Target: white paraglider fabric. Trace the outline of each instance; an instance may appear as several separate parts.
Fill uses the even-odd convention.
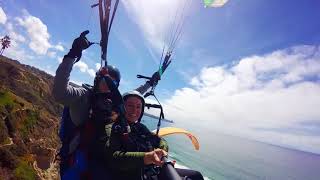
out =
[[[228,0],[204,0],[205,7],[220,7],[224,5],[226,3],[227,3]]]

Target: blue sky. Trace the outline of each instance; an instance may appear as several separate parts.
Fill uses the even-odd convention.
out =
[[[151,1],[147,0],[121,0],[110,37],[108,58],[110,63],[116,65],[122,72],[121,92],[136,88],[143,81],[135,78],[136,74],[151,75],[158,66],[164,38],[169,32],[176,11],[181,12],[184,2],[191,4],[184,12],[186,16],[182,37],[174,52],[173,61],[157,87],[157,92],[165,107],[167,118],[175,120],[177,124],[196,132],[199,128],[204,132],[217,131],[302,150],[320,153],[320,137],[319,131],[320,113],[316,107],[320,107],[320,51],[319,47],[320,41],[320,2],[316,0],[303,1],[295,0],[230,0],[221,8],[204,8],[202,1],[174,0]],[[100,42],[100,33],[97,10],[90,9],[90,5],[96,2],[91,0],[48,1],[44,0],[0,1],[0,36],[11,35],[14,41],[12,47],[4,52],[4,55],[54,74],[61,58],[67,53],[73,40],[82,31],[88,29],[92,32],[87,36],[90,41]],[[84,52],[82,60],[73,70],[71,79],[76,82],[92,83],[96,65],[100,60],[100,47],[94,46]],[[195,122],[198,118],[202,123]]]

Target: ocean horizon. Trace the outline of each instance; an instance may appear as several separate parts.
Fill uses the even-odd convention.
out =
[[[206,179],[225,180],[267,180],[271,179],[278,180],[320,180],[320,155],[318,154],[307,152],[271,144],[228,135],[214,133],[206,134],[199,134],[199,131],[197,135],[200,145],[200,150],[196,151],[193,147],[191,142],[188,137],[180,134],[176,135],[172,135],[165,137],[169,145],[169,154],[172,159],[176,160],[177,164],[176,167],[194,169],[200,171]],[[157,121],[145,116],[142,121],[151,129],[155,129]],[[176,125],[162,122],[162,127],[169,126],[174,126]]]

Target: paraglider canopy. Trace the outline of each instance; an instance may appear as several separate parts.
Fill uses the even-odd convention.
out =
[[[228,0],[204,0],[205,7],[220,7],[224,5],[224,4],[228,2]]]
[[[159,130],[158,136],[161,137],[173,134],[183,134],[187,136],[191,140],[193,145],[196,150],[199,150],[200,146],[198,141],[196,137],[191,133],[190,132],[180,128],[170,127],[164,127]]]

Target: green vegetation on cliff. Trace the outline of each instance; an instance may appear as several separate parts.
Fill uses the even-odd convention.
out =
[[[17,164],[19,165],[15,168],[14,172],[14,176],[18,179],[29,180],[35,180],[36,178],[36,173],[35,171],[30,164],[27,163],[29,162],[23,161],[22,160]]]
[[[41,174],[43,170],[49,168],[55,154],[55,149],[59,147],[59,141],[57,136],[59,120],[59,116],[62,110],[62,106],[56,102],[51,94],[51,90],[53,85],[53,77],[50,75],[33,67],[21,64],[17,61],[1,56],[0,57],[0,145],[0,180],[4,177],[6,179],[18,179],[27,180],[43,178]],[[35,170],[33,166],[34,161],[39,169]]]

